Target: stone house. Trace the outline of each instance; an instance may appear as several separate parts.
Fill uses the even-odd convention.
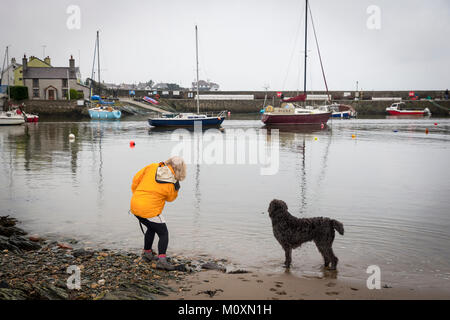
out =
[[[23,82],[26,87],[28,87],[29,99],[48,100],[67,100],[69,97],[69,90],[74,89],[79,92],[82,92],[86,99],[89,95],[89,88],[81,83],[81,75],[78,67],[75,67],[75,59],[71,56],[69,60],[69,67],[32,67],[28,66],[26,55],[22,60],[23,78]]]

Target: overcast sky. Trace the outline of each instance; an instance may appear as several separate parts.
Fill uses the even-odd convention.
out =
[[[303,72],[304,18],[304,0],[228,0],[224,1],[204,0],[129,0],[125,1],[61,0],[1,0],[0,45],[2,62],[5,47],[10,44],[10,55],[21,61],[23,54],[43,57],[43,45],[54,66],[67,66],[69,56],[73,54],[84,78],[91,75],[96,30],[100,30],[101,75],[104,82],[135,83],[141,81],[174,82],[189,88],[195,77],[195,23],[199,29],[200,79],[209,79],[219,84],[222,90],[263,90],[264,85],[269,85],[271,90],[294,90],[303,88],[303,79],[299,77]],[[330,90],[354,90],[357,81],[364,90],[376,90],[445,89],[450,86],[450,0],[340,0],[310,0],[324,66]],[[309,36],[308,90],[324,90],[323,82],[311,25]],[[72,15],[65,12],[71,4],[80,7],[80,29],[68,29],[67,21]],[[374,16],[366,11],[373,4],[380,9],[380,29],[369,29],[366,22]]]

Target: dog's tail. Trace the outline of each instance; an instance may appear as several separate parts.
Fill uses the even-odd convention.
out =
[[[344,227],[342,223],[336,220],[332,220],[332,223],[333,227],[339,234],[344,235]]]

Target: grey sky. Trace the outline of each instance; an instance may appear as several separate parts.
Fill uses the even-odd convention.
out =
[[[262,90],[267,83],[273,91],[303,88],[303,80],[299,81],[299,72],[303,73],[302,57],[303,43],[304,0],[268,0],[186,1],[178,0],[158,1],[130,0],[126,1],[58,0],[39,1],[19,0],[9,1],[1,0],[0,45],[2,62],[5,46],[10,44],[10,55],[20,59],[24,54],[42,57],[44,44],[54,66],[66,66],[71,53],[79,61],[83,77],[90,76],[92,65],[96,29],[100,29],[102,81],[119,83],[130,83],[149,80],[180,83],[187,88],[195,78],[195,42],[194,25],[198,23],[200,48],[200,78],[218,82],[223,90]],[[357,79],[364,90],[417,89],[444,89],[450,86],[450,43],[448,39],[450,32],[450,0],[383,0],[310,0],[326,74],[330,90],[354,89]],[[320,90],[324,88],[313,37],[309,38],[310,58],[307,89]],[[69,15],[65,11],[69,5],[78,5],[81,10],[81,29],[71,31],[65,26]],[[369,30],[365,24],[370,15],[366,11],[370,5],[377,5],[381,10],[381,30]]]

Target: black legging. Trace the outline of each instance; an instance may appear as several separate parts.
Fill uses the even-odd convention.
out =
[[[148,250],[152,249],[153,241],[154,241],[155,233],[159,236],[158,248],[158,254],[165,254],[168,246],[169,236],[167,227],[165,223],[155,223],[148,220],[148,219],[136,216],[141,223],[146,226],[147,230],[145,234],[144,246],[144,250]]]

